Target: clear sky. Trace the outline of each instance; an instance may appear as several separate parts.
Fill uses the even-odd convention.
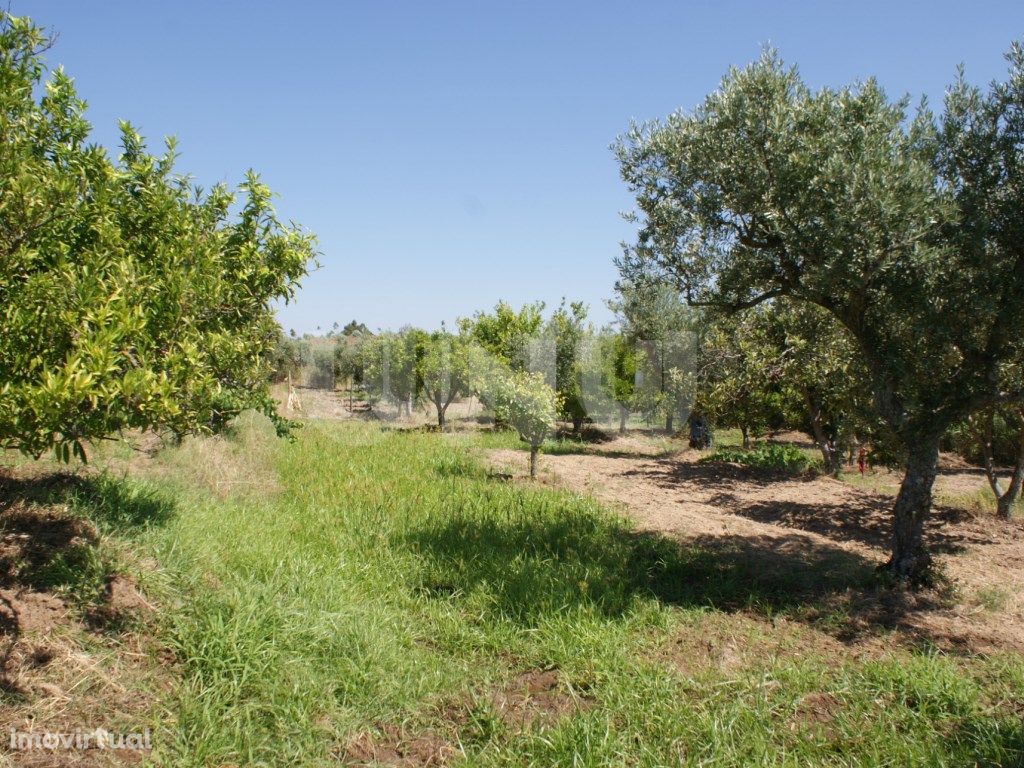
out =
[[[610,319],[603,304],[615,281],[614,258],[632,230],[617,215],[631,205],[608,146],[633,118],[644,120],[696,105],[731,65],[749,62],[769,42],[814,85],[838,85],[875,74],[891,94],[926,94],[936,103],[962,60],[972,81],[985,82],[1006,72],[1002,56],[1012,39],[1024,37],[1024,2],[558,2],[427,1],[285,2],[11,0],[12,12],[29,15],[61,36],[48,61],[64,65],[87,100],[97,142],[115,144],[117,119],[128,118],[156,145],[167,134],[179,137],[180,165],[200,183],[235,182],[252,166],[278,195],[277,211],[319,235],[322,267],[307,278],[298,300],[280,311],[282,326],[307,333],[355,318],[375,329],[409,323],[429,328],[505,299],[516,305],[538,298],[555,305],[562,296],[587,301],[598,324]]]

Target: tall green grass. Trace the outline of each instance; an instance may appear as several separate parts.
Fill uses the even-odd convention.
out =
[[[372,425],[310,423],[288,444],[250,430],[252,465],[242,469],[258,491],[217,497],[191,475],[182,456],[167,455],[153,481],[125,480],[127,498],[159,499],[152,524],[141,524],[135,511],[119,518],[101,498],[94,512],[111,520],[111,532],[160,563],[151,587],[165,607],[162,633],[176,656],[177,684],[166,696],[166,729],[157,735],[159,763],[179,765],[336,765],[355,733],[381,739],[430,734],[452,746],[452,762],[479,766],[854,765],[1018,765],[1024,757],[1021,712],[1024,664],[1012,654],[984,659],[902,651],[871,661],[837,660],[826,650],[794,654],[768,653],[788,631],[748,617],[796,613],[818,593],[780,574],[762,575],[750,549],[685,547],[635,530],[588,499],[544,488],[495,481],[480,467],[475,440],[435,434],[384,432]],[[503,718],[495,696],[524,671],[558,669],[561,693],[581,706],[526,726]],[[708,640],[732,643],[732,621],[750,651],[736,664],[703,664]],[[832,710],[827,723],[808,722],[803,712],[807,695],[828,695]],[[819,588],[845,589],[847,575],[823,568]]]

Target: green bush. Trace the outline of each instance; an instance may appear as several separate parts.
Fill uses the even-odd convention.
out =
[[[736,463],[746,467],[777,470],[796,473],[801,473],[819,468],[819,462],[810,458],[798,448],[792,445],[772,443],[765,443],[748,450],[736,448],[720,447],[709,455],[701,459],[701,463],[720,462]]]

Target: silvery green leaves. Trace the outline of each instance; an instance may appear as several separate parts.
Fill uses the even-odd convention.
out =
[[[616,146],[623,177],[636,197],[640,233],[619,264],[627,278],[650,274],[674,281],[688,300],[733,312],[784,296],[820,306],[847,329],[866,365],[875,412],[907,459],[908,473],[897,503],[892,568],[899,578],[920,581],[930,561],[922,542],[940,437],[949,425],[992,402],[1024,398],[1024,383],[1003,376],[1007,362],[1021,358],[1024,333],[1024,163],[1020,163],[1024,144],[1024,53],[1012,47],[1008,80],[981,91],[958,82],[949,91],[945,114],[938,120],[924,108],[911,118],[905,100],[890,101],[874,80],[843,88],[812,90],[771,51],[746,68],[732,70],[698,108],[629,130]]]

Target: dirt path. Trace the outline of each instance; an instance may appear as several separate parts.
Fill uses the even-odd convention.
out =
[[[639,528],[707,546],[729,544],[744,557],[754,558],[769,579],[772,571],[804,572],[806,580],[854,584],[856,577],[886,560],[892,496],[867,490],[828,477],[799,478],[754,471],[723,463],[700,464],[700,453],[688,450],[668,456],[643,455],[633,437],[594,446],[588,453],[542,457],[543,482],[592,496],[635,520]],[[847,589],[841,598],[854,623],[880,623],[906,631],[917,639],[966,650],[1024,649],[1024,525],[1019,521],[1001,524],[991,516],[977,516],[942,505],[936,509],[926,536],[953,584],[944,596],[901,596],[895,602],[891,590],[879,597],[878,590]],[[525,471],[527,456],[521,451],[499,450],[490,452],[492,463],[520,475]],[[942,480],[960,489],[971,482],[972,473],[951,471]]]

